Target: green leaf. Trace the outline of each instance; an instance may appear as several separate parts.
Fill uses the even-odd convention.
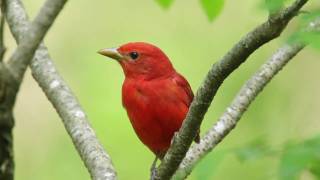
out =
[[[235,153],[238,159],[243,162],[246,161],[251,160],[255,160],[265,156],[269,155],[273,153],[270,148],[267,144],[266,140],[262,138],[258,138],[242,147],[235,149]]]
[[[316,10],[316,11],[305,13],[300,16],[299,23],[300,30],[299,30],[289,37],[288,42],[289,43],[300,42],[308,44],[312,47],[318,49],[320,49],[320,32],[318,31],[311,31],[310,29],[306,30],[306,27],[308,27],[310,22],[314,21],[315,19],[320,17],[320,10]]]
[[[281,9],[284,5],[284,2],[287,0],[265,0],[265,7],[271,12],[275,12]]]
[[[307,44],[308,44],[312,47],[316,49],[320,49],[320,32],[312,31],[303,31],[301,30],[294,33],[294,34],[289,37],[288,42],[289,43],[291,44],[297,42],[301,42]]]
[[[298,179],[300,174],[305,170],[308,170],[316,176],[319,170],[320,152],[320,136],[317,136],[313,138],[300,143],[292,143],[287,145],[281,158],[280,166],[279,171],[280,179],[287,180],[291,180]]]
[[[311,12],[307,12],[301,13],[300,18],[300,24],[305,27],[305,26],[309,25],[307,24],[309,23],[317,18],[319,18],[320,14],[320,9],[316,9],[318,10],[315,10]]]
[[[167,9],[169,8],[173,1],[174,0],[156,0],[156,3],[157,1],[159,5],[164,8]]]
[[[222,9],[224,4],[224,0],[200,0],[200,4],[201,2],[202,7],[206,14],[209,20],[212,21],[219,15]]]
[[[318,179],[320,179],[320,156],[319,158],[314,160],[311,164],[309,168],[309,171]]]
[[[218,167],[225,157],[226,154],[227,156],[227,152],[225,151],[215,151],[213,152],[207,156],[200,162],[195,170],[195,174],[197,178],[197,179],[206,180],[210,180],[216,171]]]
[[[301,37],[303,39],[301,40],[307,43],[310,44],[311,47],[318,49],[320,49],[320,32],[306,32],[308,33],[303,33]]]

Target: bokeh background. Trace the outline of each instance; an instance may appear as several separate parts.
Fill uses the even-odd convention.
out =
[[[117,63],[97,54],[97,50],[106,47],[114,47],[130,41],[146,41],[157,45],[170,57],[176,69],[187,78],[195,91],[213,63],[219,60],[226,52],[243,35],[265,19],[267,15],[265,11],[259,7],[260,1],[250,0],[245,1],[231,0],[226,1],[222,12],[213,22],[209,22],[197,0],[190,1],[176,0],[168,10],[164,10],[154,0],[102,0],[92,1],[78,0],[69,2],[59,16],[45,39],[46,44],[57,68],[78,98],[89,117],[98,137],[111,156],[120,179],[149,179],[149,168],[154,156],[136,137],[121,103],[121,86],[124,78],[121,68]],[[233,151],[263,139],[268,148],[280,150],[289,141],[297,141],[310,138],[320,133],[319,109],[320,105],[319,60],[320,50],[306,48],[285,67],[281,72],[265,89],[252,105],[241,120],[236,129],[208,156],[199,164],[189,179],[251,179],[256,180],[277,179],[280,161],[280,156],[259,156],[250,160],[243,160]],[[14,143],[16,167],[16,180],[86,180],[90,178],[57,114],[28,71],[26,75],[18,97],[15,109],[16,125],[14,131]],[[297,26],[297,21],[293,21],[280,39],[273,41],[254,53],[244,65],[233,73],[225,82],[219,91],[201,127],[202,134],[214,123],[228,105],[241,86],[274,51],[284,43],[288,36]],[[32,19],[44,0],[23,0],[24,4]],[[7,28],[6,32],[7,56],[14,50],[15,44]],[[300,179],[313,179],[309,173],[303,173]],[[312,3],[308,7],[320,4]]]

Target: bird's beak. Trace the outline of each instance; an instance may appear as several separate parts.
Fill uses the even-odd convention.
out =
[[[106,49],[102,49],[98,51],[99,54],[109,57],[118,61],[119,61],[124,58],[123,57],[118,51],[117,48],[104,48]]]

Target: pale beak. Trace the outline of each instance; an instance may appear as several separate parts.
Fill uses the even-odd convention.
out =
[[[123,57],[117,50],[117,48],[104,48],[106,49],[102,49],[98,51],[99,54],[109,57],[118,61],[121,61],[119,60],[123,59]]]

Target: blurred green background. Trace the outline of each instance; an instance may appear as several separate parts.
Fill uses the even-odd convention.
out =
[[[243,35],[265,19],[268,14],[259,8],[260,1],[249,0],[245,1],[231,0],[226,1],[222,12],[213,22],[209,22],[197,0],[190,1],[176,0],[168,10],[164,10],[154,0],[104,0],[92,1],[78,0],[69,2],[59,16],[45,39],[46,44],[57,68],[78,98],[88,115],[97,135],[111,156],[120,179],[148,179],[150,166],[154,156],[136,137],[121,103],[121,87],[124,76],[120,67],[117,63],[97,54],[97,50],[107,47],[115,47],[130,41],[145,41],[157,45],[170,57],[176,69],[187,78],[195,91],[213,63],[219,60],[226,52]],[[280,155],[261,156],[243,161],[234,152],[262,139],[267,146],[262,148],[277,150],[281,154],[284,145],[289,141],[297,141],[310,138],[320,133],[319,109],[320,105],[320,71],[319,50],[308,48],[300,53],[265,89],[248,110],[234,131],[208,156],[201,162],[189,178],[193,180],[200,179],[251,179],[256,180],[277,179],[280,163]],[[66,179],[87,180],[89,176],[57,114],[28,71],[19,94],[15,108],[16,126],[14,130],[14,143],[16,167],[16,180],[49,180]],[[251,56],[248,61],[232,74],[220,89],[201,127],[202,134],[214,123],[228,105],[241,86],[274,51],[282,44],[297,25],[297,21],[293,21],[282,37],[266,45]],[[35,15],[44,0],[23,0],[31,19]],[[7,28],[6,32],[7,56],[13,51],[15,44]],[[311,173],[303,172],[299,179],[313,179]],[[306,9],[320,4],[312,3]],[[249,156],[254,155],[249,149]]]

